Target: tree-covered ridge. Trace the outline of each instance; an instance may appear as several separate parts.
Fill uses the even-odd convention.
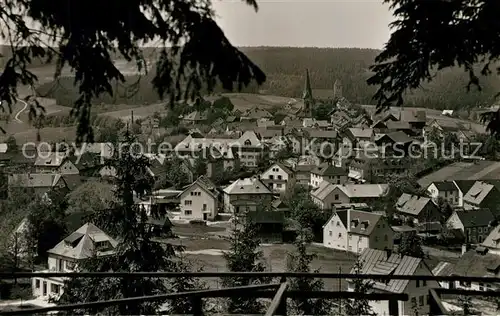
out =
[[[243,90],[245,92],[256,93],[260,90],[265,93],[300,98],[303,92],[305,71],[309,69],[312,86],[313,90],[323,90],[314,97],[322,98],[329,94],[333,95],[333,88],[336,81],[342,85],[342,94],[353,103],[366,104],[373,104],[372,98],[376,92],[377,86],[369,86],[366,81],[373,74],[369,69],[373,64],[379,51],[374,49],[340,48],[248,47],[241,50],[263,70],[267,77],[266,82],[259,88],[255,82]],[[494,95],[499,91],[495,88],[498,80],[494,77],[487,77],[482,80],[483,91],[472,90],[467,93],[468,75],[461,68],[452,68],[438,72],[431,83],[427,83],[417,90],[408,93],[405,99],[405,105],[440,109],[458,109],[471,108],[481,105],[490,105],[493,101]],[[125,83],[112,83],[115,92],[113,96],[104,94],[94,100],[95,104],[105,103],[114,104],[135,104],[139,105],[155,103],[161,98],[150,83],[155,74],[151,73],[141,78],[134,76],[128,76]],[[37,91],[40,95],[55,98],[60,105],[72,106],[77,98],[77,91],[73,86],[73,78],[65,77],[55,82],[40,86]],[[224,91],[220,86],[215,91]],[[155,55],[152,51],[148,55]]]

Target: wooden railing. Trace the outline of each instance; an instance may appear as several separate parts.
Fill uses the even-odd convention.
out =
[[[118,299],[48,307],[8,311],[1,311],[0,315],[27,315],[40,314],[57,311],[70,311],[74,310],[118,305],[151,301],[161,301],[187,297],[191,298],[195,309],[194,315],[203,315],[202,300],[206,298],[228,297],[244,297],[266,298],[273,299],[265,315],[287,315],[287,300],[297,298],[357,299],[365,299],[371,301],[388,301],[389,315],[399,315],[398,301],[409,301],[408,293],[362,293],[342,291],[296,291],[289,288],[288,280],[299,277],[304,278],[349,279],[365,279],[381,281],[387,281],[396,279],[403,280],[452,281],[491,283],[500,282],[500,278],[439,276],[425,275],[373,275],[351,274],[316,273],[258,272],[195,272],[181,273],[159,272],[116,273],[109,272],[101,273],[92,273],[88,272],[80,273],[35,273],[0,273],[0,280],[7,279],[40,277],[39,278],[55,277],[88,278],[121,277],[128,278],[155,277],[166,278],[189,277],[203,278],[224,277],[271,277],[278,278],[279,282],[269,284],[217,289],[211,289],[149,296],[133,297]],[[448,294],[470,296],[481,296],[500,297],[500,292],[494,291],[476,291],[456,289],[430,288],[429,293],[429,299],[430,315],[445,315],[449,313],[443,305],[441,299],[441,295]]]

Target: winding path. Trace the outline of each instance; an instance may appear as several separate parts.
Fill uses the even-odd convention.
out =
[[[28,103],[23,100],[18,100],[18,102],[20,102],[24,104],[24,107],[19,111],[17,113],[14,118],[18,123],[22,123],[24,122],[19,119],[19,115],[23,113],[27,108],[28,107]]]

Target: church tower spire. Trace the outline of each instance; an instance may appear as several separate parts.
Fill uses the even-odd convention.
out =
[[[308,69],[306,69],[306,73],[305,84],[302,98],[304,103],[304,114],[310,116],[308,117],[312,117],[313,98],[311,86],[310,81],[309,73]]]

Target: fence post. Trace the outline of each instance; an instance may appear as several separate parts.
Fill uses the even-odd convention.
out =
[[[399,301],[395,299],[391,299],[388,301],[389,307],[389,315],[394,316],[398,316],[399,314],[399,307],[398,305]]]
[[[278,307],[277,311],[277,315],[286,316],[287,314],[287,296],[286,289],[282,297],[281,302]],[[285,284],[286,283],[288,287],[288,284],[286,278],[287,277],[282,277],[280,281],[281,284]]]
[[[191,298],[192,307],[193,309],[192,311],[194,316],[202,316],[203,314],[203,300],[201,297],[195,296]]]

